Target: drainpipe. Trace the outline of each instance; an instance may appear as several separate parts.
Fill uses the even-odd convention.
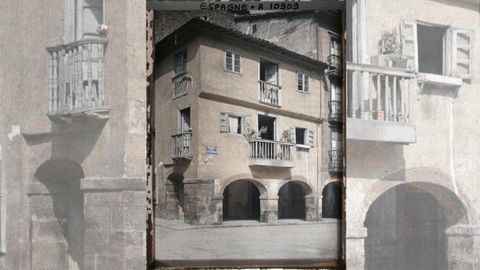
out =
[[[453,152],[453,136],[454,138],[453,129],[454,120],[453,117],[453,107],[454,99],[456,95],[456,91],[459,89],[457,89],[453,91],[452,92],[450,104],[449,121],[449,157],[450,173],[452,181],[453,188],[456,195],[458,195],[458,189],[455,176],[455,172]]]

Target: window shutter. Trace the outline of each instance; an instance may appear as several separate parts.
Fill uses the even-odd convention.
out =
[[[251,116],[249,115],[242,117],[242,127],[243,133],[247,135],[251,134]]]
[[[413,61],[413,66],[415,70],[418,70],[418,55],[417,26],[416,22],[406,21],[402,21],[400,28],[402,48],[401,48],[403,56],[407,57]]]
[[[229,132],[228,117],[229,115],[226,113],[221,113],[220,118],[220,132],[223,133],[227,133]]]
[[[296,144],[294,143],[296,143],[296,128],[294,127],[290,127],[289,130],[289,137],[290,143]]]
[[[307,141],[307,145],[311,147],[314,147],[314,134],[313,130],[307,129],[306,132],[306,136],[305,140]]]
[[[451,47],[452,71],[451,75],[459,77],[463,79],[471,79],[472,73],[472,59],[473,61],[472,53],[473,41],[472,43],[473,35],[471,30],[454,28],[452,30],[452,45]]]

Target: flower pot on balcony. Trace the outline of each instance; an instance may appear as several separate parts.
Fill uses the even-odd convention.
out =
[[[376,120],[385,120],[385,113],[384,111],[380,111],[378,112],[374,112],[373,114],[373,118]]]

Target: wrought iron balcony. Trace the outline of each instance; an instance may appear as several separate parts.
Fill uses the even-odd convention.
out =
[[[331,150],[328,152],[329,156],[329,165],[328,165],[330,173],[331,172],[339,172],[343,171],[343,151],[341,150]]]
[[[174,99],[188,94],[188,90],[191,79],[191,78],[187,73],[183,73],[174,77],[172,80],[173,86],[173,97]]]
[[[104,78],[105,66],[104,55],[107,41],[104,39],[86,39],[62,45],[46,48],[50,55],[49,64],[49,90],[50,98],[48,115],[53,116],[58,115],[62,116],[86,112],[108,112]]]
[[[341,101],[337,101],[333,100],[328,102],[329,109],[328,120],[330,122],[342,122],[343,118],[342,107],[342,103]]]
[[[172,146],[172,159],[191,159],[192,157],[192,141],[191,143],[192,133],[190,132],[186,133],[184,133],[173,135],[172,138],[173,143]]]
[[[293,160],[293,144],[275,141],[260,139],[254,139],[249,142],[250,146],[250,165],[265,166],[288,167],[294,167],[295,164]]]
[[[279,107],[280,105],[281,107],[281,92],[280,94],[281,87],[278,85],[270,83],[263,81],[259,81],[260,91],[259,95],[260,101],[260,102]]]
[[[343,67],[342,58],[341,56],[334,54],[332,54],[327,57],[327,61],[329,68],[329,70],[339,75],[341,75],[343,71]]]
[[[415,93],[413,85],[415,77],[415,73],[406,69],[390,67],[377,66],[365,64],[347,63],[347,73],[349,80],[347,92],[348,99],[347,110],[347,139],[378,141],[402,143],[411,143],[415,142],[415,128],[411,121],[411,107],[413,96]]]

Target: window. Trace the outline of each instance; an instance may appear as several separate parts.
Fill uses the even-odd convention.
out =
[[[260,63],[260,80],[274,85],[278,85],[278,65],[274,63],[262,60]]]
[[[187,56],[187,51],[185,50],[182,51],[174,55],[174,74],[176,75],[181,74],[186,72]]]
[[[340,56],[342,55],[342,46],[340,37],[339,37],[335,35],[335,37],[332,33],[330,36],[330,54]]]
[[[407,67],[412,68],[422,73],[427,73],[459,77],[465,79],[470,79],[472,74],[472,39],[473,35],[471,30],[428,24],[430,23],[402,21],[401,26],[402,55],[406,57],[408,62]]]
[[[241,58],[240,54],[231,52],[230,51],[226,51],[225,54],[225,70],[233,72],[240,73],[241,71]]]
[[[255,34],[257,31],[257,24],[254,24],[252,25],[251,34]]]
[[[305,135],[306,129],[304,128],[295,128],[295,132],[296,144],[300,144],[304,145],[305,143]]]
[[[298,72],[297,75],[297,90],[303,92],[309,92],[309,76],[303,73]]]
[[[179,133],[181,134],[191,132],[191,111],[190,107],[188,107],[183,109],[182,108],[179,112],[180,114]]]
[[[220,126],[220,133],[245,134],[250,134],[250,116],[241,116],[231,113],[221,113]]]

